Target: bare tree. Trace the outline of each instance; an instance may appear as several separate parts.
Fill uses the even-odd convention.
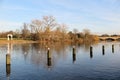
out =
[[[32,34],[33,33],[40,33],[44,31],[43,21],[39,20],[36,19],[35,21],[34,19],[30,25]]]
[[[54,28],[55,28],[55,27],[57,24],[55,18],[52,16],[44,16],[43,19],[43,21],[46,31],[49,32]]]
[[[64,40],[68,38],[67,33],[67,25],[65,24],[61,24],[60,26],[62,39]]]
[[[16,31],[14,33],[15,38],[20,39],[21,35],[21,31],[18,29],[16,29]]]
[[[47,40],[49,40],[53,39],[54,35],[53,37],[53,32],[52,31],[56,26],[57,24],[55,18],[52,16],[43,16],[43,24],[45,28],[45,35],[44,35]]]
[[[58,41],[59,40],[63,40],[67,38],[68,38],[67,33],[67,26],[64,24],[58,24],[58,25],[54,31],[54,38]]]
[[[27,39],[30,35],[30,30],[29,32],[28,25],[25,23],[24,23],[22,31],[22,35],[23,39]]]
[[[85,36],[90,35],[90,30],[88,29],[83,29],[83,32]]]
[[[31,30],[31,34],[35,34],[34,35],[30,35],[34,37],[33,39],[36,40],[41,40],[43,35],[41,34],[44,32],[45,28],[43,24],[43,21],[41,20],[36,20],[38,19],[34,20],[33,20],[30,25]]]
[[[73,36],[74,43],[78,38],[77,36],[78,30],[78,29],[74,28],[73,31],[74,35]]]

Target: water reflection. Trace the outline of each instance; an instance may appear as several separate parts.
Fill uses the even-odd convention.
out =
[[[70,45],[66,45],[58,43],[49,45],[45,44],[41,44],[43,43],[39,44],[30,44],[32,45],[28,47],[30,48],[29,51],[29,55],[28,53],[29,57],[27,58],[29,58],[31,62],[39,67],[40,65],[41,67],[41,63],[44,67],[48,68],[49,67],[54,67],[56,63],[57,63],[59,59],[61,59],[65,60],[67,56],[66,54],[68,53],[67,49],[69,46]],[[48,55],[47,49],[48,51],[48,46],[50,48],[50,52]],[[48,58],[51,57],[50,59]],[[49,55],[51,56],[48,56]]]
[[[87,69],[89,71],[94,68],[91,68],[91,66],[98,67],[102,64],[106,65],[105,62],[106,61],[108,61],[107,64],[111,62],[113,60],[113,56],[112,53],[113,53],[116,53],[117,51],[114,52],[114,46],[115,45],[109,44],[105,44],[91,45],[93,46],[82,44],[75,45],[61,44],[60,43],[48,45],[44,44],[21,44],[16,46],[9,43],[7,46],[7,53],[5,59],[6,57],[6,75],[8,79],[10,79],[11,73],[13,74],[12,77],[17,74],[14,74],[19,72],[12,72],[18,70],[15,68],[13,68],[13,65],[18,67],[18,62],[18,61],[22,62],[19,64],[20,68],[21,66],[25,66],[19,70],[17,71],[22,71],[18,73],[25,74],[23,73],[25,69],[28,69],[28,73],[26,70],[25,73],[28,74],[32,74],[32,68],[34,73],[37,73],[34,75],[41,74],[39,71],[40,71],[46,75],[48,70],[52,70],[50,72],[53,74],[55,74],[55,70],[57,72],[60,74],[59,72],[61,72],[62,74],[61,68],[63,71],[64,69],[64,67],[69,74],[70,69],[71,71],[71,72],[75,73],[74,70],[75,69],[75,71],[80,71],[76,73],[82,72],[80,73],[87,73]],[[111,53],[111,54],[107,55],[103,57],[100,56],[103,55],[108,54],[106,53]],[[13,56],[15,55],[23,55],[21,56]],[[37,71],[39,72],[34,72],[34,70],[39,70]],[[18,50],[14,50],[18,47],[19,47]],[[11,65],[11,61],[13,60],[12,66]],[[18,60],[16,60],[16,57],[20,59]],[[115,55],[119,55],[120,54],[115,54],[114,56],[115,58]],[[83,63],[79,61],[84,61],[84,63]],[[94,63],[88,63],[91,62],[94,61]],[[71,64],[72,62],[77,64]],[[111,45],[112,45],[112,52],[111,49]],[[61,69],[60,70],[57,71],[57,69]],[[77,60],[76,62],[76,58],[77,56]],[[101,63],[99,65],[97,63]],[[100,68],[101,69],[103,67],[100,67]],[[11,72],[11,67],[12,69],[12,71]],[[76,70],[76,68],[77,68],[79,69]],[[72,68],[73,66],[74,68],[74,69]],[[88,66],[90,67],[85,67]],[[13,50],[12,48],[13,46]],[[88,48],[89,46],[89,50]],[[11,54],[12,52],[12,56]],[[116,63],[118,63],[117,61]],[[29,72],[30,70],[31,72]],[[101,54],[98,54],[99,53]],[[112,58],[109,58],[110,57]],[[108,58],[110,59],[107,59]],[[37,69],[36,68],[37,66]],[[83,67],[85,68],[82,68]]]
[[[22,51],[24,56],[25,61],[27,57],[30,49],[30,44],[22,44],[21,47],[22,47]]]

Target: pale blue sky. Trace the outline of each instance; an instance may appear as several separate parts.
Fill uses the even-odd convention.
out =
[[[81,31],[85,28],[89,29],[94,33],[107,33],[116,34],[120,33],[120,0],[0,0],[0,31],[4,31],[11,30],[19,29],[23,24],[25,22],[29,23],[31,20],[36,19],[41,19],[42,16],[48,16],[50,15],[54,16],[59,23],[64,23],[68,25],[68,30],[71,30],[75,28]]]

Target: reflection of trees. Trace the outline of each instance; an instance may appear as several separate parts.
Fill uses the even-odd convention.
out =
[[[30,44],[23,44],[21,45],[24,56],[25,60],[26,59],[29,52],[30,46]]]
[[[2,53],[7,52],[6,45],[4,44],[0,44],[0,53]]]
[[[72,47],[70,46],[74,46],[69,44],[65,43],[63,43],[57,42],[59,43],[49,44],[44,44],[40,43],[39,45],[39,43],[33,44],[26,44],[14,45],[14,50],[17,51],[15,50],[21,50],[19,51],[16,52],[21,52],[22,49],[22,52],[24,56],[25,60],[26,58],[28,62],[28,60],[33,64],[34,64],[38,66],[46,67],[46,68],[48,67],[47,62],[47,50],[46,46],[50,47],[50,51],[52,56],[51,58],[51,61],[52,65],[50,66],[54,67],[58,62],[62,60],[63,62],[67,60],[64,59],[67,59],[68,55],[72,55]],[[78,45],[79,46],[84,49],[84,48],[89,50],[89,46],[92,44],[88,43],[90,44],[85,43],[87,44],[79,44]],[[75,46],[76,46],[76,50],[78,50],[80,50],[80,48],[78,49],[77,44]],[[3,47],[5,46],[3,45],[2,45]],[[83,45],[85,47],[82,47]],[[67,53],[69,52],[70,54]]]
[[[45,66],[43,67],[47,67],[47,46],[49,46],[51,55],[52,55],[51,59],[52,67],[58,62],[58,60],[62,59],[60,58],[66,59],[66,55],[67,51],[66,52],[67,46],[67,45],[59,43],[55,43],[57,44],[52,45],[54,44],[49,45],[39,44],[32,44],[31,50],[32,48],[30,58],[31,62],[37,65],[38,66],[42,64],[43,65]]]
[[[89,52],[90,46],[98,44],[97,42],[85,42],[83,43],[78,43],[74,44],[78,47],[76,48],[83,48],[85,51]],[[73,45],[73,44],[72,43],[72,45]]]
[[[40,64],[44,64],[45,66],[46,57],[46,53],[45,48],[43,44],[32,44],[32,50],[30,58],[31,56],[30,60],[33,61],[31,62],[39,66]]]
[[[85,43],[84,46],[85,50],[88,51],[90,47],[92,44],[93,43]]]
[[[57,59],[61,58],[66,59],[67,55],[66,57],[67,50],[66,52],[68,45],[69,44],[62,43],[58,43],[56,44],[55,44],[53,48],[54,50],[52,51],[56,51],[54,53],[55,58],[59,58]]]
[[[48,62],[47,55],[47,50],[48,46],[50,48],[51,58],[51,67],[54,67],[57,63],[58,62],[61,60],[66,61],[64,60],[68,58],[66,58],[70,48],[70,51],[72,51],[72,46],[74,45],[70,44],[72,45],[65,43],[61,42],[60,44],[60,42],[56,43],[58,42],[54,43],[55,44],[51,43],[46,44],[42,43],[28,44],[22,44],[22,50],[25,56],[25,59],[26,58],[28,59],[34,64],[38,66],[42,66],[47,68],[48,67],[47,62],[48,64],[47,60]],[[88,43],[85,44],[79,44],[78,47],[76,43],[75,47],[76,46],[76,50],[78,50],[77,48],[79,48],[79,46],[84,48],[86,52],[87,51],[91,48],[89,48],[91,45],[91,43],[88,44]],[[29,54],[29,57],[26,57],[27,55],[28,56]]]

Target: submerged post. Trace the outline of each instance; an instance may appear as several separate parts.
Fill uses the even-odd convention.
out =
[[[10,76],[11,68],[11,58],[10,54],[6,54],[6,73],[8,78]]]
[[[73,64],[76,60],[76,50],[74,45],[73,48]]]
[[[114,45],[112,45],[112,53],[114,53]]]
[[[50,48],[48,48],[47,55],[47,65],[50,66],[52,65],[51,61],[51,57]]]
[[[90,48],[90,58],[93,58],[93,49],[91,45]]]
[[[102,54],[105,55],[105,48],[103,44],[102,49]]]

